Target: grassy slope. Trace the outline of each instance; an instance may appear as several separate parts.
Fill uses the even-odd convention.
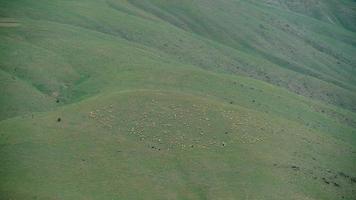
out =
[[[0,12],[4,18],[17,22],[19,26],[10,27],[0,26],[0,61],[1,99],[0,116],[1,168],[0,193],[4,199],[57,199],[226,199],[286,199],[324,199],[355,198],[354,184],[350,177],[355,177],[355,142],[355,90],[354,67],[355,38],[352,27],[345,27],[349,22],[343,24],[323,23],[305,15],[296,14],[283,6],[271,6],[258,2],[225,0],[221,1],[115,1],[33,1],[18,0],[0,3]],[[56,123],[58,116],[63,120]]]
[[[351,198],[353,189],[351,181],[339,175],[339,171],[349,175],[354,171],[353,159],[354,145],[313,130],[309,130],[297,123],[269,115],[212,100],[180,93],[146,90],[130,91],[103,95],[60,109],[54,112],[38,114],[34,119],[30,117],[7,120],[2,123],[2,128],[12,133],[1,137],[5,143],[2,148],[2,197],[22,198],[95,199],[205,199],[242,199],[246,198],[283,199],[288,195],[293,199],[336,199],[344,195]],[[321,178],[340,184],[341,188],[325,184]],[[57,117],[64,119],[60,124],[55,121]],[[20,122],[22,126],[13,126]],[[293,165],[301,169],[292,169]]]
[[[271,5],[284,8],[295,12],[315,18],[331,24],[335,24],[339,25],[348,30],[355,31],[356,29],[354,21],[356,19],[354,2],[350,0],[345,0],[341,1],[333,0],[328,1],[316,0],[309,0],[294,1],[272,0],[263,0]]]

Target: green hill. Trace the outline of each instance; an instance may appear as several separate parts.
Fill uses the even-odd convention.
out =
[[[36,0],[2,0],[0,6],[0,199],[227,199],[356,199],[356,25],[356,2],[349,0],[338,1],[248,0],[145,0]]]

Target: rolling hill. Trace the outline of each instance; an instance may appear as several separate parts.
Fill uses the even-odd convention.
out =
[[[356,2],[349,0],[300,0],[148,0],[144,1],[134,0],[0,0],[0,199],[227,199],[306,199],[356,199]]]

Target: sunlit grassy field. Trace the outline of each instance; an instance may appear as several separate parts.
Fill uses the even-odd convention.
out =
[[[356,25],[356,5],[354,1],[319,0],[307,1],[277,0],[179,0],[36,0],[0,0],[0,199],[124,199],[207,199],[211,200],[260,199],[331,200],[356,198]]]

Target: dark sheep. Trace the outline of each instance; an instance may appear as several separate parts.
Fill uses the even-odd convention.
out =
[[[340,187],[340,185],[339,184],[334,182],[335,183],[333,183],[335,187]]]
[[[349,180],[351,180],[351,182],[356,183],[356,177],[353,177]]]
[[[325,182],[323,183],[329,184],[331,183],[324,178],[321,179]]]

